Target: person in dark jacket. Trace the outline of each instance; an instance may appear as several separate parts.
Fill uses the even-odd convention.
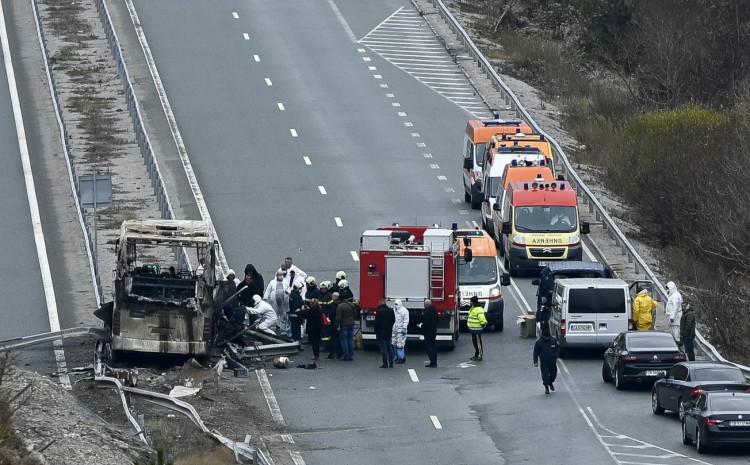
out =
[[[540,331],[544,331],[544,327],[549,328],[548,324],[551,317],[551,309],[549,305],[546,297],[541,297],[541,303],[536,313],[536,321],[539,325]]]
[[[696,323],[694,311],[691,309],[689,304],[684,308],[680,322],[680,337],[686,354],[689,361],[695,361],[694,344]]]
[[[237,287],[238,291],[246,287],[249,289],[239,294],[238,298],[242,306],[247,307],[253,307],[254,303],[252,299],[253,295],[264,295],[265,287],[263,278],[252,264],[247,264],[245,268],[245,278]]]
[[[334,327],[339,328],[339,337],[341,348],[342,360],[347,361],[353,361],[353,355],[354,346],[353,335],[353,330],[356,310],[354,304],[348,301],[343,299],[339,293],[333,293],[337,295],[336,302],[336,310],[334,323]]]
[[[324,281],[320,286],[322,295],[320,301],[321,309],[327,316],[331,323],[324,329],[323,338],[327,341],[328,359],[338,358],[339,360],[342,357],[338,330],[334,323],[337,303],[334,302],[336,293],[330,290],[330,282]]]
[[[537,290],[537,311],[539,311],[543,304],[541,299],[546,298],[548,301],[551,297],[551,294],[554,287],[554,276],[548,267],[542,269],[540,280]]]
[[[374,322],[374,328],[377,342],[381,352],[383,364],[379,368],[393,368],[394,358],[394,354],[393,347],[391,343],[392,333],[393,326],[395,322],[395,315],[393,309],[387,306],[382,299],[381,303],[377,309],[377,313]]]
[[[316,299],[320,300],[322,294],[317,284],[316,278],[313,276],[308,276],[305,280],[306,291],[305,294],[305,303],[309,305],[312,299]]]
[[[536,341],[533,352],[533,363],[535,367],[540,367],[543,384],[545,388],[545,394],[549,394],[550,390],[555,391],[554,384],[557,373],[557,367],[556,362],[559,355],[559,344],[557,340],[551,336],[549,328],[546,324],[542,330],[542,336]]]
[[[426,367],[437,367],[437,355],[436,346],[437,324],[438,320],[437,315],[437,311],[435,307],[429,299],[424,300],[424,309],[422,315],[422,327],[425,349],[429,359],[429,361]]]
[[[299,312],[300,312],[304,303],[301,293],[302,287],[305,285],[300,281],[295,282],[289,295],[289,317],[291,328],[292,339],[299,341],[301,337],[302,318]]]
[[[319,362],[320,347],[322,330],[322,310],[319,301],[316,299],[312,299],[309,304],[306,304],[301,311],[301,316],[305,318],[308,341],[312,347],[313,355],[312,361]]]
[[[337,284],[338,288],[338,292],[342,300],[350,302],[354,301],[354,295],[350,288],[347,280],[341,279]]]

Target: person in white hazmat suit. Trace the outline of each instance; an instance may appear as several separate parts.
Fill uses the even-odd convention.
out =
[[[276,312],[272,306],[263,300],[258,294],[253,296],[254,307],[246,307],[246,311],[250,314],[259,316],[256,324],[257,329],[274,335],[276,334],[275,328],[278,321]]]
[[[280,334],[291,337],[291,325],[289,319],[289,305],[290,281],[285,279],[284,271],[280,269],[276,271],[275,278],[268,285],[263,296],[264,300],[270,304],[276,312]]]
[[[670,330],[676,342],[680,342],[680,322],[682,315],[682,311],[683,299],[674,282],[671,281],[667,283],[667,289],[668,299],[666,305],[666,312],[669,319]]]
[[[397,299],[394,303],[395,322],[392,331],[392,344],[394,347],[394,352],[396,357],[395,363],[402,364],[405,362],[405,346],[407,338],[407,333],[409,322],[409,311],[403,305],[401,300]]]

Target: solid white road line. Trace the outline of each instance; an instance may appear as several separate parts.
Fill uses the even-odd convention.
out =
[[[370,33],[371,33],[379,28],[379,27],[398,14],[403,10],[403,7],[400,7],[390,15],[387,17],[377,25],[373,29]],[[365,38],[361,39],[360,41],[365,39],[367,36],[366,34]]]
[[[290,128],[290,133],[293,138],[294,138],[298,137],[298,133],[297,133],[296,129],[292,128]]]
[[[327,195],[327,192],[324,186],[320,185],[319,187],[318,185],[318,189],[321,195]]]
[[[476,221],[472,220],[471,224],[472,222],[472,224],[475,228],[479,228],[479,224]]]
[[[239,16],[237,12],[233,12],[232,15],[234,19],[239,19]]]
[[[357,41],[356,37],[348,23],[337,6],[333,0],[328,0],[329,5],[333,11],[338,21],[341,25],[345,31],[347,35],[352,42],[356,43]]]
[[[253,54],[253,58],[255,62],[259,62],[261,61],[259,55],[255,54],[254,56]]]
[[[265,78],[265,82],[267,86],[272,86],[272,82],[270,78]]]
[[[275,422],[281,425],[286,425],[275,395],[272,390],[268,377],[264,369],[260,369],[256,371],[256,375],[270,411],[272,417]]]
[[[306,165],[310,166],[311,164],[311,159],[307,156],[303,156],[303,160]]]
[[[436,430],[442,430],[442,426],[439,420],[436,415],[431,415],[430,418],[433,425]]]
[[[44,235],[32,171],[23,118],[13,65],[3,7],[0,2],[0,40],[2,44],[2,51],[11,101],[25,185],[35,243],[47,308],[50,331],[61,331],[54,287],[51,274]],[[65,356],[61,339],[53,342],[56,364],[58,369],[60,382],[66,390],[71,390],[71,385],[67,370]]]
[[[356,251],[350,251],[351,256],[353,260],[353,261],[357,262],[359,261],[359,257]]]
[[[243,33],[243,36],[244,40],[249,41],[250,39],[250,35],[247,33]]]
[[[285,111],[285,107],[283,103],[279,102],[278,101],[277,106],[280,112],[281,111]]]
[[[418,383],[419,381],[419,379],[415,370],[411,368],[409,368],[408,371],[409,376],[412,382],[414,383]]]
[[[335,217],[334,220],[337,227],[343,227],[343,225],[342,221],[340,217]]]

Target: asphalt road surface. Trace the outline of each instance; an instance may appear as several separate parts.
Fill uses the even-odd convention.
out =
[[[450,68],[442,92],[438,71],[445,63],[430,38],[407,3],[395,0],[358,2],[352,0],[208,2],[192,0],[135,1],[136,7],[230,264],[239,269],[251,261],[269,278],[285,255],[293,255],[297,264],[322,280],[341,268],[355,276],[358,241],[362,230],[393,223],[479,223],[479,214],[462,202],[459,150],[465,122],[472,112],[486,111],[461,98],[463,83]],[[440,352],[438,370],[424,369],[421,349],[410,347],[406,366],[382,371],[377,353],[358,352],[353,363],[323,361],[321,370],[274,370],[271,381],[284,416],[308,464],[526,464],[748,464],[743,451],[719,452],[702,458],[681,443],[679,423],[674,418],[651,415],[648,389],[620,392],[600,381],[601,354],[582,354],[562,362],[557,392],[545,397],[537,369],[531,367],[532,340],[518,337],[515,321],[526,301],[536,302],[529,278],[518,278],[520,294],[506,289],[505,332],[485,335],[485,362],[467,363],[472,351],[468,335],[463,335],[455,352]],[[401,8],[398,20],[384,27],[382,23]]]
[[[41,274],[34,239],[29,207],[7,78],[4,64],[0,68],[0,139],[2,143],[2,156],[0,156],[0,200],[0,237],[6,248],[0,263],[0,293],[3,303],[0,309],[0,340],[45,332],[50,330],[45,297],[41,283]],[[17,355],[21,364],[25,364],[33,369],[53,369],[54,363],[50,345],[25,350]]]

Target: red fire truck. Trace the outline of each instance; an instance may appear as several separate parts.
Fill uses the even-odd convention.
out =
[[[457,262],[459,258],[459,244],[451,229],[422,226],[394,226],[364,231],[360,241],[360,288],[361,324],[363,345],[370,347],[375,345],[374,321],[379,306],[383,300],[391,307],[398,298],[410,313],[407,340],[422,340],[421,322],[425,299],[430,299],[438,311],[437,345],[453,349],[459,336],[459,332]]]

